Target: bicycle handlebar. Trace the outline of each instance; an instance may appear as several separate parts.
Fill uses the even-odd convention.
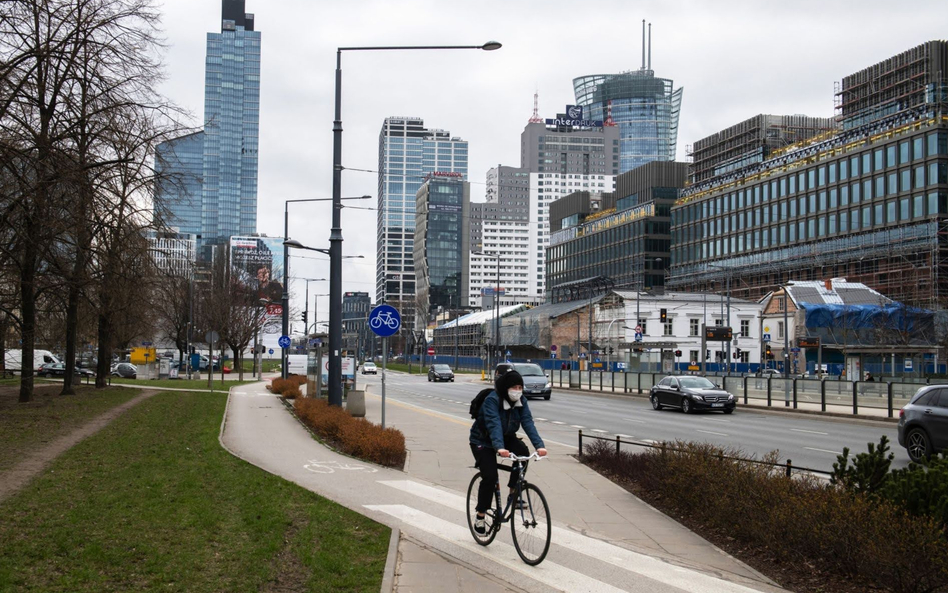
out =
[[[523,461],[538,460],[542,459],[547,456],[540,457],[537,451],[527,456],[518,456],[511,452],[507,458],[513,461]]]

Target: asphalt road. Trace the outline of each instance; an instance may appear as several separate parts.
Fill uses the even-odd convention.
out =
[[[686,415],[677,410],[654,411],[646,397],[637,396],[571,392],[554,389],[551,400],[532,399],[529,404],[543,440],[578,447],[578,429],[586,436],[600,436],[614,439],[616,435],[632,440],[650,442],[682,440],[704,442],[740,450],[744,455],[760,457],[771,451],[779,451],[781,463],[790,458],[794,466],[829,472],[844,447],[849,447],[851,456],[866,451],[868,442],[877,443],[882,435],[887,436],[894,455],[893,468],[906,467],[910,461],[905,449],[898,445],[896,424],[892,422],[772,412],[765,409],[739,406],[733,414],[705,413]],[[487,383],[480,382],[480,376],[458,375],[455,383],[429,383],[426,377],[388,372],[386,378],[386,397],[428,408],[469,420],[468,409],[470,401]],[[372,393],[381,393],[381,376],[359,375],[359,383],[369,383]]]

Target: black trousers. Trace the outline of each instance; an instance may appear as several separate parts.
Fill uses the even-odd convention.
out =
[[[498,462],[495,450],[491,447],[481,447],[471,444],[471,449],[482,477],[479,488],[476,509],[477,513],[482,513],[491,507],[493,493],[498,480]],[[504,444],[505,448],[518,456],[529,456],[529,450],[522,440],[513,434],[504,436]],[[510,472],[510,476],[507,487],[512,488],[517,484],[517,476],[514,472]]]

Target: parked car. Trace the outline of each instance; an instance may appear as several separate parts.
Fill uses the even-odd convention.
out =
[[[43,364],[37,373],[39,376],[46,377],[65,377],[65,364],[60,362],[58,363],[51,363]],[[80,377],[92,377],[96,374],[88,369],[76,367],[74,370],[74,376]]]
[[[445,364],[434,364],[429,366],[428,373],[428,381],[448,381],[453,382],[455,377],[453,371],[449,365]]]
[[[361,372],[363,375],[370,374],[377,374],[378,368],[375,363],[368,361],[363,363]]]
[[[522,376],[524,383],[524,397],[542,397],[546,400],[551,399],[552,389],[552,384],[549,378],[543,371],[539,365],[532,363],[499,363],[495,369],[494,377],[496,382],[497,378],[510,370],[515,370]]]
[[[114,365],[112,368],[111,375],[124,378],[129,378],[133,379],[137,378],[137,367],[131,363],[124,362]]]
[[[909,402],[899,411],[898,441],[907,451],[913,461],[920,462],[941,451],[948,449],[948,387],[941,385],[932,385],[920,388]]]
[[[668,376],[652,387],[650,394],[650,400],[654,410],[661,410],[664,406],[681,408],[684,413],[691,413],[695,411],[704,410],[722,411],[726,414],[731,414],[736,406],[736,399],[734,395],[720,388],[707,377],[684,375],[681,376]]]

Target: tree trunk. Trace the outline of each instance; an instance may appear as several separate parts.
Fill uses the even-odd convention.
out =
[[[19,403],[28,403],[32,398],[34,386],[34,362],[36,299],[36,266],[37,258],[36,249],[32,242],[27,241],[24,254],[24,264],[21,269],[20,278],[22,330],[21,337],[21,376],[19,398]]]
[[[234,356],[234,370],[238,370],[238,379],[243,382],[243,367],[241,358],[242,352],[238,351],[236,348],[232,348],[232,352]]]
[[[63,388],[59,395],[76,395],[74,386],[75,378],[76,348],[78,333],[78,314],[80,295],[80,289],[75,277],[70,284],[66,310],[66,323],[65,327],[66,337],[66,347],[64,365],[64,375]],[[78,275],[82,257],[77,255],[77,260],[73,271]]]

